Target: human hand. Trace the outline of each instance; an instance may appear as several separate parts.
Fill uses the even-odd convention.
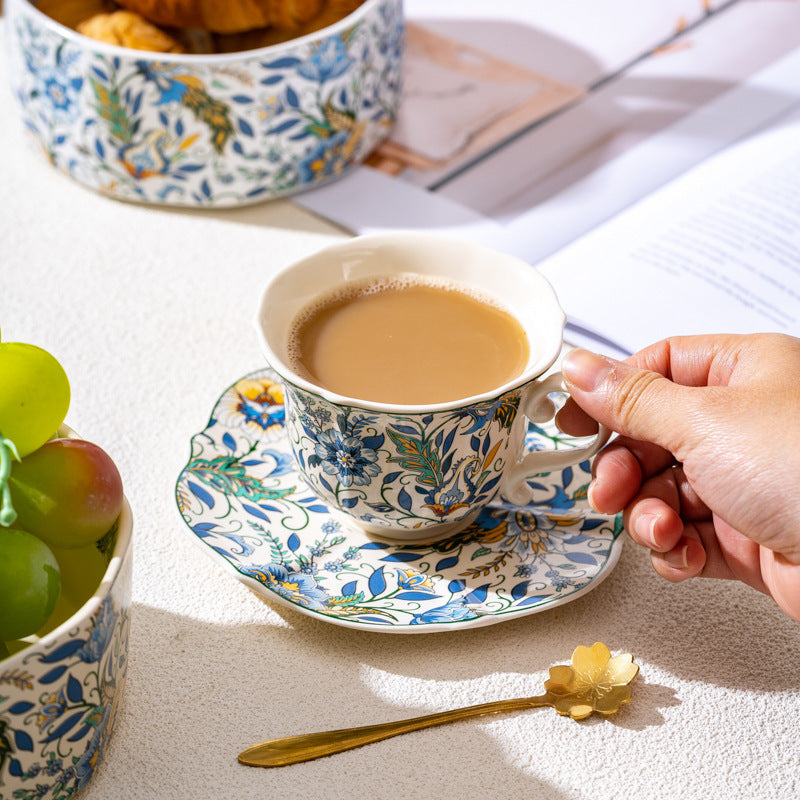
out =
[[[588,498],[595,509],[606,514],[622,512],[625,526],[633,540],[650,549],[654,569],[671,582],[697,575],[737,579],[767,594],[789,615],[800,622],[800,339],[777,334],[719,335],[668,338],[620,362],[579,349],[565,356],[561,369],[572,398],[558,414],[559,427],[575,435],[589,435],[599,421],[620,434],[595,459]]]

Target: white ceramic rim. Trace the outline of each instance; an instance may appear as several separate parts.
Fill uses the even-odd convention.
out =
[[[306,43],[323,39],[353,25],[384,0],[364,0],[363,4],[341,20],[311,33],[261,48],[224,53],[210,54],[165,53],[129,48],[90,38],[58,22],[39,10],[32,0],[6,0],[7,12],[9,7],[16,4],[23,11],[39,18],[45,26],[52,29],[63,38],[71,41],[85,50],[141,60],[156,60],[160,62],[220,65],[241,61],[244,56],[249,59],[276,55],[302,46]]]
[[[14,664],[15,660],[28,656],[34,649],[48,650],[51,645],[65,634],[73,630],[96,613],[110,592],[131,549],[133,521],[132,512],[127,498],[123,496],[123,504],[118,521],[117,537],[111,558],[101,581],[90,598],[69,618],[44,636],[29,643],[20,650],[4,659],[0,663],[5,668]],[[74,437],[76,433],[66,426],[61,426],[59,434]]]
[[[563,345],[563,332],[566,316],[550,283],[535,267],[511,255],[493,250],[485,245],[432,233],[412,231],[397,231],[389,233],[365,234],[326,247],[291,263],[273,275],[264,287],[255,320],[255,326],[263,352],[269,365],[286,382],[335,404],[394,414],[419,414],[455,410],[498,398],[507,392],[525,385],[546,372],[556,361]],[[307,380],[295,372],[271,346],[265,333],[262,322],[268,315],[271,303],[268,299],[271,289],[293,270],[314,261],[322,254],[345,253],[355,245],[402,245],[404,241],[420,243],[425,242],[468,248],[479,254],[518,266],[521,270],[530,270],[530,275],[547,298],[556,317],[560,314],[560,324],[557,341],[553,340],[553,346],[511,381],[480,394],[436,404],[414,405],[391,404],[360,399],[339,394],[323,388]]]

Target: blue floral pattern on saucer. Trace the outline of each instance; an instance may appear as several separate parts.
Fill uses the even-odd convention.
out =
[[[379,631],[413,633],[485,625],[543,610],[570,601],[595,588],[614,568],[622,546],[622,519],[593,513],[585,499],[591,471],[588,462],[554,473],[530,477],[535,500],[522,508],[498,498],[459,534],[434,544],[400,545],[377,540],[333,512],[314,494],[295,469],[286,432],[282,386],[273,370],[264,369],[245,376],[227,389],[215,406],[206,428],[191,439],[191,457],[177,480],[176,500],[183,519],[204,550],[265,599],[285,603],[304,613],[347,627]],[[530,426],[527,445],[532,448],[572,447],[570,440],[553,429]]]

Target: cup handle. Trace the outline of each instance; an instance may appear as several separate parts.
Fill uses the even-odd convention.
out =
[[[533,451],[523,455],[516,463],[510,466],[504,478],[501,494],[510,502],[516,505],[525,505],[532,500],[532,491],[526,482],[531,476],[564,468],[592,457],[609,441],[612,431],[603,425],[599,425],[599,429],[592,441],[579,447],[560,450]],[[556,407],[549,395],[555,392],[568,394],[561,372],[555,372],[543,380],[533,382],[522,396],[519,413],[532,422],[537,423],[548,421],[555,416]]]

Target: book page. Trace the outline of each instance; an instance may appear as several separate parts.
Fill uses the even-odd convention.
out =
[[[800,103],[793,111],[762,133],[755,134],[710,159],[539,265],[553,284],[566,311],[578,328],[584,327],[631,352],[666,336],[705,333],[778,331],[800,336]],[[594,349],[612,350],[597,343]]]

